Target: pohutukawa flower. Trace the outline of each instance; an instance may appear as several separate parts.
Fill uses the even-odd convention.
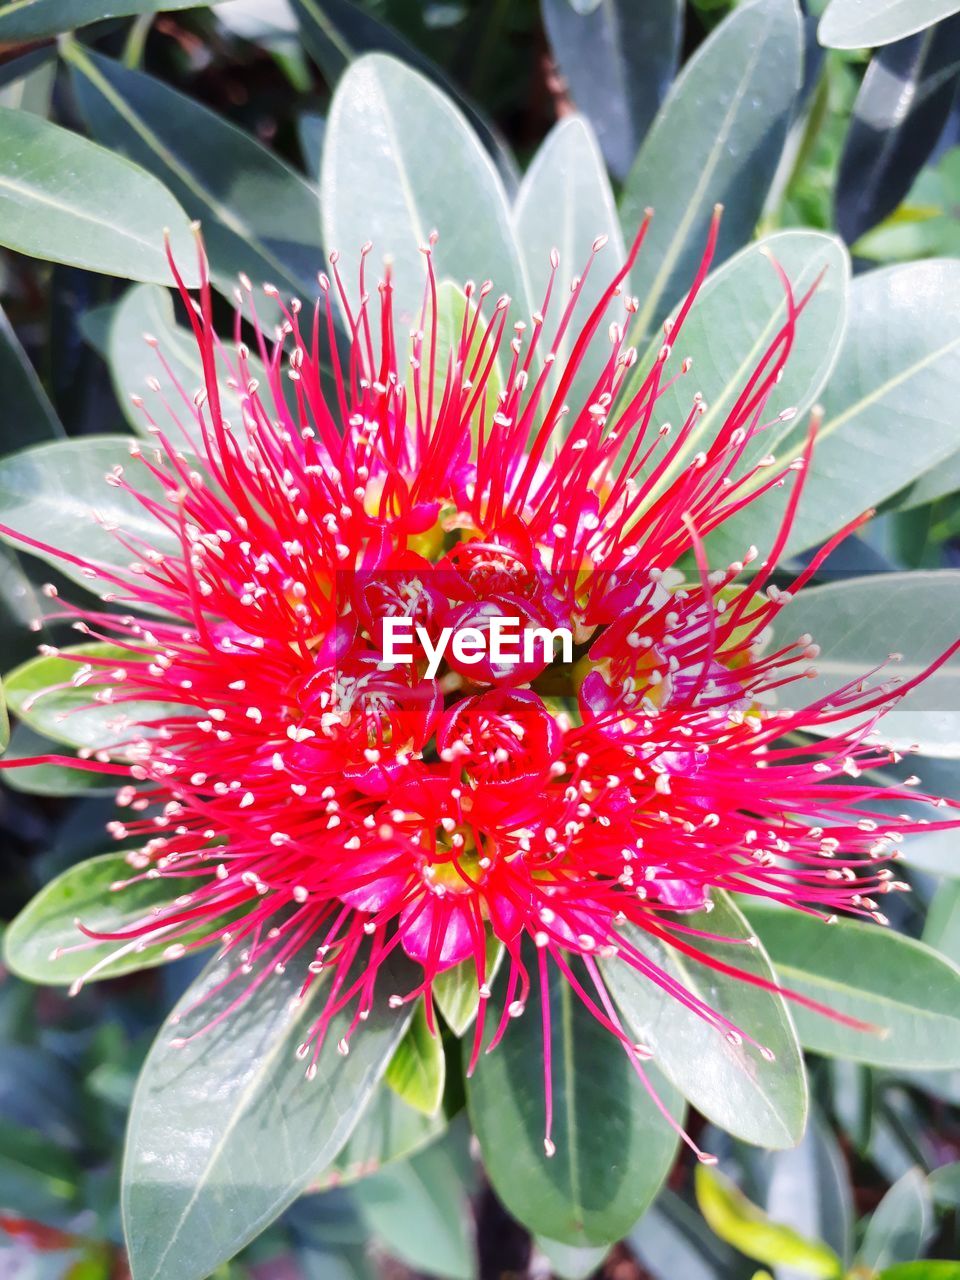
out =
[[[566,335],[593,259],[571,291],[561,290],[557,257],[540,311],[515,323],[508,300],[468,284],[461,330],[449,350],[442,346],[430,245],[420,321],[408,342],[397,334],[389,271],[371,303],[360,264],[360,304],[352,309],[334,263],[312,312],[265,289],[285,318],[275,338],[253,323],[266,381],[258,384],[243,342],[229,352],[216,338],[202,249],[200,302],[194,304],[171,260],[203,363],[204,391],[146,418],[157,447],[130,445],[131,463],[108,476],[180,540],[177,555],[128,539],[129,573],[59,550],[62,559],[109,581],[118,610],[62,606],[84,636],[111,643],[111,653],[69,654],[92,701],[134,706],[118,741],[78,763],[128,778],[118,797],[132,818],[111,825],[117,839],[137,839],[129,877],[167,879],[170,901],[116,934],[86,933],[125,950],[163,940],[171,956],[218,941],[233,958],[238,1002],[297,954],[311,957],[305,988],[333,969],[300,1054],[312,1075],[331,1018],[348,1010],[343,1052],[377,997],[397,1005],[423,998],[433,1028],[432,984],[449,966],[468,965],[480,995],[471,1067],[523,1012],[531,989],[556,966],[644,1078],[645,1048],[632,1042],[605,987],[597,960],[614,957],[670,991],[724,1034],[764,1048],[662,972],[629,938],[628,924],[707,966],[761,987],[773,985],[706,950],[689,916],[725,889],[831,918],[840,911],[884,921],[878,902],[899,884],[887,864],[915,820],[880,815],[876,803],[917,794],[863,778],[896,758],[873,734],[878,717],[912,686],[858,679],[796,711],[776,706],[777,687],[807,677],[818,650],[809,636],[767,653],[770,623],[849,529],[824,547],[786,592],[773,584],[814,441],[787,471],[743,462],[754,436],[791,413],[775,396],[804,305],[784,276],[785,318],[710,444],[681,467],[704,406],[692,393],[688,418],[672,432],[658,420],[658,397],[690,364],[673,356],[714,250],[716,220],[692,288],[645,377],[626,338],[636,302],[621,291],[646,227],[572,345]],[[793,490],[775,544],[711,571],[703,540],[741,507],[789,481]],[[569,404],[571,385],[592,343],[608,343],[609,356],[589,396]],[[381,965],[400,949],[418,966],[411,989],[383,991]],[[490,1027],[488,936],[503,944],[505,996]],[[497,659],[485,645],[498,618],[514,620],[515,660]],[[545,1151],[552,1153],[549,1001],[544,1000]],[[568,635],[572,654],[518,644],[524,633]],[[402,617],[406,661],[384,659],[386,632]],[[347,319],[349,358],[342,361],[335,338],[335,308]],[[137,487],[146,475],[162,485],[162,503]],[[243,311],[255,315],[253,288],[243,281]],[[441,642],[469,628],[472,647]],[[241,412],[226,420],[225,385]]]

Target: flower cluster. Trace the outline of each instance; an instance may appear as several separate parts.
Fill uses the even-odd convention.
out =
[[[723,889],[831,917],[842,911],[884,920],[878,902],[899,885],[887,863],[915,819],[881,816],[876,804],[916,793],[862,778],[893,758],[873,732],[878,718],[909,687],[858,679],[796,711],[777,708],[776,689],[807,676],[818,651],[809,635],[770,653],[770,623],[832,549],[825,546],[788,590],[773,581],[812,449],[782,472],[749,446],[764,427],[791,414],[772,403],[805,304],[784,276],[784,320],[707,447],[691,453],[704,403],[694,394],[688,418],[672,431],[658,421],[658,398],[690,365],[671,358],[709,264],[718,227],[714,221],[700,271],[647,371],[627,341],[635,302],[621,289],[646,229],[576,336],[568,333],[594,258],[568,291],[560,288],[556,255],[545,299],[529,322],[512,322],[509,300],[468,283],[459,331],[446,347],[429,245],[423,306],[409,344],[398,336],[389,272],[372,304],[361,267],[359,304],[352,306],[333,259],[312,313],[265,290],[284,316],[275,337],[263,333],[249,281],[241,287],[241,314],[254,317],[255,351],[217,341],[205,265],[198,303],[177,279],[202,359],[205,387],[154,416],[138,396],[154,445],[132,444],[130,463],[107,478],[136,498],[179,549],[175,555],[117,531],[131,555],[126,572],[61,550],[56,554],[111,584],[104,609],[62,606],[89,643],[68,657],[93,704],[112,703],[116,741],[78,763],[127,776],[112,834],[134,844],[130,875],[167,881],[170,901],[115,935],[86,932],[127,952],[162,941],[170,957],[217,942],[234,958],[238,1003],[297,955],[310,953],[308,986],[325,971],[321,1011],[300,1050],[311,1076],[331,1018],[349,1010],[342,1053],[378,995],[397,1005],[430,996],[438,973],[469,965],[479,996],[472,1057],[494,1046],[554,965],[642,1072],[647,1049],[632,1042],[605,987],[597,960],[618,956],[732,1038],[751,1039],[655,965],[625,925],[723,972],[763,986],[763,979],[703,951],[702,912]],[[424,635],[510,616],[524,629],[568,627],[575,645],[569,662],[541,651],[512,665],[445,658],[431,675],[419,640],[410,664],[383,660],[383,620],[410,617]],[[793,486],[776,543],[719,569],[707,564],[708,534],[769,488]],[[589,395],[571,404],[570,389],[589,345],[607,341],[610,353]],[[419,966],[411,990],[379,991],[381,965],[398,948]],[[489,935],[502,944],[504,997],[490,1026]],[[545,1000],[546,1152],[552,1152],[549,1002]],[[348,329],[349,357],[339,355],[336,310]],[[160,484],[161,501],[137,477]]]

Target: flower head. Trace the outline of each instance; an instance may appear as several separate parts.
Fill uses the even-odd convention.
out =
[[[118,800],[131,814],[111,831],[135,843],[130,874],[169,882],[169,902],[112,936],[86,931],[123,949],[164,941],[171,956],[217,941],[234,958],[239,1000],[295,955],[310,954],[309,985],[332,970],[318,1016],[300,1050],[311,1074],[332,1016],[352,1010],[343,1052],[377,996],[401,1005],[425,997],[430,1023],[435,979],[453,965],[469,966],[479,998],[472,1057],[496,1044],[554,965],[643,1073],[644,1048],[632,1042],[605,987],[598,959],[630,965],[683,1000],[723,1034],[751,1039],[650,962],[627,925],[748,984],[772,985],[705,950],[689,917],[724,889],[830,917],[840,911],[882,919],[881,896],[900,887],[887,863],[914,819],[879,815],[875,802],[916,793],[871,779],[894,755],[876,741],[875,722],[910,686],[859,678],[795,711],[776,706],[777,687],[806,677],[818,651],[809,635],[769,652],[770,623],[832,549],[828,545],[786,590],[773,582],[813,445],[784,471],[744,460],[756,435],[791,414],[775,397],[803,306],[784,276],[785,318],[709,445],[684,462],[704,405],[693,395],[688,418],[673,433],[658,420],[658,397],[690,364],[672,356],[714,251],[716,221],[698,275],[648,370],[626,340],[634,302],[620,290],[646,229],[574,341],[567,334],[588,271],[561,297],[557,257],[541,309],[527,322],[484,286],[467,285],[456,331],[446,346],[429,245],[423,306],[409,342],[398,335],[389,272],[370,301],[361,264],[359,305],[352,309],[334,259],[312,312],[266,288],[284,316],[274,339],[263,332],[248,281],[239,299],[255,330],[255,356],[239,338],[230,351],[215,336],[205,261],[199,303],[180,285],[204,369],[204,390],[145,418],[156,447],[138,444],[107,480],[131,494],[180,547],[174,554],[117,531],[131,558],[124,572],[61,550],[57,554],[111,585],[105,599],[125,610],[63,607],[93,646],[63,651],[92,700],[116,705],[118,737],[85,763],[128,778]],[[708,566],[705,538],[747,503],[788,482],[793,488],[776,544],[719,569]],[[608,342],[609,357],[588,397],[571,403],[570,389],[589,344]],[[419,967],[410,990],[379,992],[380,966],[399,948]],[[488,1026],[490,935],[503,946],[505,997],[495,1027]],[[501,619],[511,619],[513,653],[498,658],[490,644]],[[549,1026],[545,1026],[546,1150],[551,1153]],[[385,656],[398,619],[404,620],[405,660]],[[348,355],[337,347],[337,305],[348,329]],[[145,492],[145,477],[160,483],[162,501]]]

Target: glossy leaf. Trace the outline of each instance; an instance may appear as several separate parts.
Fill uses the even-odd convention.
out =
[[[0,245],[28,255],[127,278],[150,281],[167,280],[170,271],[164,253],[164,229],[170,228],[173,244],[192,281],[195,274],[193,244],[186,216],[171,193],[145,170],[78,135],[27,112],[0,108]]]
[[[813,1109],[802,1141],[795,1148],[761,1157],[764,1184],[763,1205],[768,1215],[775,1221],[792,1228],[805,1238],[819,1240],[831,1247],[846,1265],[850,1261],[853,1223],[853,1199],[846,1159],[828,1123]]]
[[[607,1244],[619,1238],[638,1218],[657,1193],[673,1161],[677,1141],[617,1040],[594,1019],[555,967],[551,966],[550,999],[555,1156],[545,1156],[544,1050],[542,1032],[542,1004],[536,979],[524,1013],[511,1023],[495,1051],[481,1058],[467,1090],[469,1112],[491,1183],[512,1214],[532,1230],[568,1245]],[[505,983],[502,975],[486,1013],[487,1044],[500,1018]],[[654,1069],[648,1074],[661,1099],[674,1115],[680,1114],[679,1098]]]
[[[854,1263],[870,1273],[883,1270],[897,1263],[912,1261],[922,1254],[933,1227],[933,1216],[930,1191],[925,1178],[919,1169],[914,1169],[903,1177],[889,1190],[868,1220],[865,1235]]]
[[[428,78],[448,94],[455,96],[486,149],[491,153],[505,182],[514,190],[518,178],[515,162],[499,132],[468,98],[461,95],[445,71],[385,23],[380,21],[352,0],[290,0],[299,20],[302,41],[309,54],[321,69],[327,82],[332,85],[338,80],[351,62],[365,54],[378,53],[390,55]]]
[[[960,634],[960,571],[946,570],[877,575],[832,582],[803,591],[781,614],[774,625],[774,643],[789,643],[802,633],[812,634],[821,651],[814,665],[816,676],[780,688],[780,702],[788,706],[802,706],[852,681],[893,654],[903,655],[900,661],[890,662],[875,682],[891,677],[906,680],[916,676],[954,644]],[[953,656],[881,720],[883,737],[903,748],[916,743],[924,753],[956,759],[960,756],[960,655]],[[836,731],[837,721],[827,731]]]
[[[562,1244],[542,1236],[535,1239],[536,1250],[545,1257],[550,1266],[551,1274],[561,1280],[585,1280],[594,1275],[603,1262],[608,1250],[605,1246],[585,1246],[579,1247]]]
[[[851,290],[847,332],[832,375],[820,398],[824,412],[800,507],[787,546],[788,556],[821,542],[872,505],[876,506],[957,451],[954,406],[960,393],[960,261],[937,259],[877,270],[857,277]],[[788,490],[770,493],[725,529],[723,547],[739,556],[750,543],[768,547],[780,523]],[[809,423],[798,418],[775,434],[766,432],[766,448],[781,467],[801,456]],[[766,475],[751,482],[743,493],[762,485]]]
[[[807,1088],[801,1052],[788,1009],[780,996],[719,973],[677,953],[637,928],[622,926],[623,935],[669,978],[762,1045],[774,1058],[768,1062],[756,1047],[745,1043],[737,1045],[649,977],[637,972],[618,957],[602,963],[604,978],[634,1039],[652,1048],[657,1066],[697,1110],[720,1127],[744,1140],[772,1148],[793,1146],[802,1138],[807,1116]],[[777,980],[762,948],[745,945],[753,935],[749,924],[727,895],[715,894],[713,912],[684,918],[691,927],[730,941],[723,943],[695,939],[706,955],[768,981]]]
[[[153,907],[171,900],[175,892],[167,879],[140,879],[126,887],[117,888],[137,875],[120,853],[109,853],[77,863],[43,887],[8,927],[5,936],[5,963],[19,976],[33,982],[67,985],[90,974],[90,980],[100,980],[164,963],[168,958],[164,953],[170,942],[160,935],[155,942],[129,949],[91,975],[92,969],[125,946],[120,942],[94,942],[85,938],[77,928],[78,919],[89,930],[117,933],[148,916]],[[187,892],[198,882],[177,881],[177,891]],[[195,939],[210,931],[207,924],[189,936]]]
[[[437,1114],[443,1099],[446,1060],[439,1032],[432,1034],[428,1026],[424,1003],[420,1000],[410,1025],[388,1064],[385,1077],[386,1083],[403,1101],[424,1114],[430,1116]]]
[[[157,0],[9,0],[0,13],[0,44],[16,44],[51,36],[78,28],[104,19],[156,12],[158,7],[168,11],[198,7],[208,4],[213,0],[164,0],[158,5]]]
[[[340,251],[348,265],[344,283],[352,299],[357,293],[354,265],[364,242],[373,241],[376,255],[370,269],[378,274],[382,255],[392,255],[398,328],[405,331],[419,314],[426,273],[421,249],[434,229],[441,234],[433,254],[437,276],[452,278],[456,284],[493,278],[497,295],[507,293],[524,308],[526,289],[503,186],[488,156],[453,103],[420,75],[390,57],[372,53],[352,63],[337,86],[328,116],[322,168],[324,243]],[[435,161],[442,154],[442,170]]]
[[[162,180],[175,193],[191,217],[202,220],[204,239],[213,270],[230,293],[240,272],[245,272],[258,285],[268,281],[286,291],[316,294],[316,274],[322,267],[319,191],[262,144],[215,113],[150,76],[70,43],[65,49],[79,103],[91,130],[104,145],[125,153]],[[181,270],[195,261],[195,249],[176,258]],[[172,280],[169,268],[158,278],[165,284]]]
[[[603,235],[608,241],[592,263],[581,297],[558,352],[557,367],[562,369],[579,334],[626,255],[608,177],[590,125],[580,117],[569,117],[556,125],[537,152],[524,177],[514,209],[515,226],[533,298],[540,304],[545,295],[551,273],[551,251],[559,252],[559,270],[547,326],[556,325],[568,299],[569,282],[580,277],[592,258],[592,246]],[[610,320],[624,321],[622,302],[617,298],[600,324],[567,397],[575,413],[585,405],[611,354],[604,337]],[[624,282],[624,293],[630,293],[629,282]]]
[[[19,448],[64,436],[63,428],[45,392],[4,311],[0,307],[0,377],[4,390],[4,409],[0,424],[0,453],[7,453]]]
[[[354,1193],[369,1228],[389,1252],[410,1265],[450,1280],[471,1280],[476,1273],[472,1246],[467,1230],[468,1208],[465,1191],[452,1160],[442,1142],[433,1144],[404,1162],[396,1163],[357,1184]]]
[[[130,462],[130,439],[120,436],[102,436],[42,445],[0,459],[0,523],[18,534],[125,571],[134,557],[108,529],[112,525],[125,534],[141,538],[159,551],[177,556],[181,551],[179,540],[128,492],[107,483],[107,474],[119,465],[129,468],[139,491],[155,499],[163,497],[163,488],[144,467]],[[28,550],[89,590],[114,591],[117,584],[85,574],[82,568],[38,548],[30,548],[10,535],[0,534],[10,545],[21,551]]]
[[[915,33],[959,11],[960,7],[956,0],[831,0],[824,13],[818,29],[818,36],[822,44],[833,48],[850,49],[886,45]]]
[[[751,237],[775,172],[800,83],[801,61],[801,24],[794,0],[758,0],[738,7],[711,34],[685,66],[662,107],[625,182],[619,213],[626,238],[632,239],[648,205],[656,210],[632,282],[641,303],[635,328],[639,337],[646,337],[690,283],[702,255],[714,206],[721,201],[725,209],[715,261],[716,266]]]
[[[956,964],[960,966],[960,882],[951,880],[943,883],[936,891],[929,907],[924,925],[923,942]]]
[[[803,415],[816,400],[836,364],[846,324],[849,286],[849,260],[841,241],[812,231],[787,231],[767,237],[741,251],[707,279],[678,337],[666,371],[668,379],[679,373],[683,358],[692,358],[692,369],[659,397],[655,422],[678,426],[689,416],[696,391],[701,393],[707,407],[683,448],[664,474],[664,485],[674,478],[698,452],[712,442],[748,378],[786,319],[786,291],[770,259],[774,259],[788,276],[795,297],[802,297],[822,274],[819,285],[798,322],[789,362],[770,402],[769,416],[790,408]],[[662,342],[658,336],[640,361],[632,386],[636,388],[655,358]],[[748,447],[743,465],[762,457],[770,445],[765,431]]]
[[[744,911],[765,947],[784,987],[821,1003],[838,1013],[865,1022],[877,1030],[860,1031],[793,1003],[792,1011],[802,1045],[815,1052],[879,1066],[942,1069],[960,1066],[960,969],[921,943],[879,926],[844,920],[832,926],[798,912],[745,901]]]
[[[761,1262],[794,1268],[809,1276],[824,1277],[828,1280],[840,1276],[842,1270],[840,1259],[828,1246],[819,1241],[808,1240],[791,1229],[774,1221],[748,1199],[726,1175],[701,1165],[695,1171],[695,1185],[698,1204],[709,1226],[721,1238],[747,1256]]]
[[[849,244],[898,207],[933,148],[950,112],[960,71],[960,15],[880,50],[871,60],[858,95],[841,158],[835,200],[837,226]]]
[[[60,651],[73,657],[39,656],[29,660],[4,677],[4,688],[10,709],[29,727],[53,740],[75,748],[105,747],[128,739],[132,726],[142,726],[138,732],[149,735],[149,722],[168,714],[183,715],[183,705],[157,702],[96,702],[89,687],[83,684],[75,685],[71,682],[84,668],[84,658],[95,657],[117,663],[116,684],[122,684],[124,670],[133,660],[130,650],[95,642],[71,647]]]
[[[203,1280],[279,1215],[326,1167],[349,1137],[409,1022],[410,1008],[390,1010],[384,994],[351,1042],[349,1055],[338,1054],[337,1045],[350,1020],[349,1012],[333,1019],[319,1061],[318,1078],[308,1082],[294,1052],[319,1012],[325,983],[314,983],[305,1001],[294,1002],[306,974],[307,955],[290,962],[283,974],[270,973],[258,990],[215,1026],[213,1021],[240,995],[250,980],[241,975],[223,985],[237,964],[230,956],[213,962],[187,992],[158,1035],[141,1073],[131,1112],[123,1172],[122,1209],[134,1280]],[[412,978],[402,960],[384,966],[381,991],[403,988]]]
[[[550,44],[577,107],[592,123],[608,166],[619,179],[627,174],[645,133],[669,86],[677,66],[683,19],[683,5],[677,0],[650,0],[640,5],[627,0],[599,0],[588,7],[571,4],[569,0],[541,0],[541,12]]]
[[[379,1085],[344,1147],[311,1187],[311,1191],[320,1191],[364,1178],[395,1161],[405,1159],[441,1135],[446,1127],[446,1119],[441,1112],[430,1117],[408,1105],[384,1082]]]

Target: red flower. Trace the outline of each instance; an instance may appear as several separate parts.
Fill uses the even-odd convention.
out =
[[[430,258],[422,314],[408,353],[397,345],[390,278],[381,283],[376,336],[361,267],[360,310],[352,313],[335,267],[310,318],[291,302],[277,343],[256,332],[268,385],[256,385],[243,344],[231,357],[214,336],[207,283],[195,308],[181,285],[205,371],[205,393],[150,424],[158,449],[131,446],[132,463],[107,479],[135,496],[144,471],[161,483],[166,501],[139,500],[181,543],[177,556],[132,542],[129,574],[57,553],[111,581],[128,614],[64,607],[85,635],[121,647],[130,657],[77,655],[77,683],[118,707],[163,704],[153,717],[132,709],[125,740],[94,755],[88,766],[130,775],[119,799],[132,813],[112,834],[141,841],[132,876],[169,878],[168,905],[110,937],[120,948],[165,939],[171,956],[216,940],[235,958],[239,1000],[302,949],[337,976],[301,1053],[312,1069],[332,1015],[354,1010],[342,1050],[371,1006],[382,961],[399,947],[423,968],[413,990],[386,993],[394,1004],[427,998],[438,973],[459,962],[472,966],[480,996],[472,1059],[481,1051],[489,986],[487,934],[506,948],[506,997],[491,1048],[555,964],[643,1074],[644,1051],[627,1037],[600,975],[596,957],[616,955],[673,991],[675,985],[625,938],[626,922],[744,983],[768,983],[702,952],[684,913],[708,906],[716,889],[756,895],[829,918],[841,911],[884,920],[877,902],[898,885],[887,863],[913,819],[877,816],[875,801],[914,793],[857,779],[893,757],[870,736],[879,716],[910,686],[857,680],[795,712],[770,703],[778,685],[804,678],[817,651],[809,637],[767,654],[763,637],[788,597],[771,582],[799,497],[813,439],[796,471],[786,521],[764,560],[745,547],[742,562],[710,572],[703,540],[717,525],[788,476],[740,467],[752,438],[764,428],[802,307],[785,278],[786,318],[708,448],[677,469],[703,409],[698,398],[674,435],[656,424],[672,352],[711,260],[716,223],[695,282],[650,370],[630,394],[623,387],[637,357],[624,338],[633,303],[619,294],[645,228],[561,367],[555,357],[582,284],[565,304],[554,301],[557,260],[541,312],[510,333],[507,300],[484,312],[486,289],[467,289],[470,300],[454,350],[438,354],[437,295]],[[540,653],[513,664],[446,649],[430,668],[444,636],[473,625],[486,635],[496,617],[517,618],[519,630],[567,628],[571,655]],[[606,366],[586,404],[565,403],[585,351],[617,308]],[[410,619],[409,662],[383,662],[386,622]],[[339,362],[331,292],[337,291],[351,334],[349,362]],[[224,377],[241,390],[242,420],[227,421],[220,396]],[[724,1033],[750,1038],[686,991],[681,998]],[[546,1149],[551,1153],[549,1025],[545,1025]],[[790,587],[800,590],[834,545],[830,544]],[[699,566],[686,578],[673,567],[690,552]],[[185,876],[202,884],[178,894]],[[347,976],[362,953],[362,976]]]

